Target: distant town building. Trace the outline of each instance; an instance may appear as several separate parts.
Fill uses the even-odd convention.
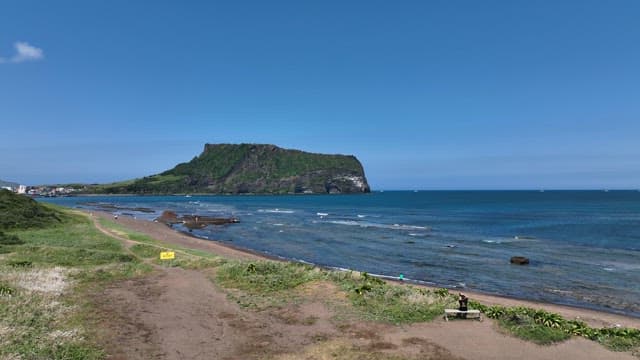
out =
[[[9,191],[13,191],[13,188],[9,186],[3,186],[2,189],[9,190]]]
[[[25,185],[19,185],[17,189],[17,193],[20,194],[26,194],[27,188]]]

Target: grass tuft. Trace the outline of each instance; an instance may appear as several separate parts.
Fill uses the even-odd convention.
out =
[[[15,289],[6,283],[0,281],[0,297],[7,296],[11,296],[15,293]]]
[[[221,266],[217,273],[217,279],[224,286],[238,289],[253,293],[265,293],[276,292],[295,288],[300,285],[320,278],[318,272],[314,271],[312,266],[300,264],[269,261],[258,261],[249,263],[245,261],[232,261]]]
[[[443,290],[429,290],[406,285],[390,284],[365,273],[361,275],[349,272],[330,272],[331,277],[343,290],[347,291],[349,299],[365,318],[371,320],[401,324],[430,321],[443,314],[445,307],[456,306],[455,298]]]
[[[143,244],[135,244],[129,249],[137,256],[143,258],[153,258],[158,257],[160,253],[160,252],[164,250],[155,246]]]
[[[510,333],[519,338],[542,345],[547,345],[564,341],[570,338],[571,335],[559,328],[550,327],[536,322],[533,318],[526,315],[514,315],[507,318],[503,318],[498,321],[499,325]]]

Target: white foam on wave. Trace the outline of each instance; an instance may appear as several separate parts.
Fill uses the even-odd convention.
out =
[[[291,214],[295,212],[294,210],[282,209],[276,208],[274,209],[259,209],[258,212],[267,213],[276,213]]]
[[[360,218],[364,218],[367,216],[365,215],[358,214],[357,217]]]
[[[414,237],[425,237],[429,235],[425,233],[424,233],[410,233],[407,235]]]
[[[359,222],[350,220],[333,220],[328,222],[334,224],[338,225],[357,226],[362,226]]]
[[[615,261],[608,261],[601,264],[604,268],[604,270],[609,271],[614,271],[618,270],[627,271],[635,271],[640,270],[640,263],[631,263]]]
[[[274,223],[271,225],[276,226],[284,226],[284,224],[280,223]]]
[[[526,239],[515,237],[513,238],[503,238],[483,239],[481,240],[482,242],[490,244],[503,244],[514,243],[518,242],[531,241],[536,240],[532,238],[526,238]]]
[[[367,228],[371,227],[374,228],[378,228],[398,230],[430,230],[429,227],[413,225],[393,224],[393,225],[378,223],[368,222],[364,221],[348,220],[335,220],[327,222],[338,225],[354,226],[358,226],[363,228]]]
[[[330,215],[327,213],[319,212],[318,211],[316,215],[322,217],[324,217]]]

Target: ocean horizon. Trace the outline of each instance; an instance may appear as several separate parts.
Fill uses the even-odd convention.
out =
[[[190,234],[205,239],[211,239],[271,256],[333,268],[357,270],[392,278],[402,277],[418,283],[592,309],[640,317],[640,225],[640,192],[636,190],[537,190],[380,190],[364,195],[269,195],[107,196],[44,198],[40,200],[64,206],[88,209],[107,209],[115,214],[153,220],[166,210],[184,214],[239,218],[241,223],[194,230]],[[530,259],[530,265],[512,265],[509,261],[512,256],[524,256]],[[189,232],[178,223],[176,230]]]

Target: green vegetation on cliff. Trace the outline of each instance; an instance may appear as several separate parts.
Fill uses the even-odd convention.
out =
[[[166,193],[228,193],[232,194],[249,193],[283,194],[292,193],[358,193],[369,192],[369,187],[367,183],[362,165],[354,156],[317,154],[295,150],[283,149],[273,145],[245,144],[206,144],[202,153],[188,162],[179,164],[172,169],[159,174],[124,182],[98,186],[92,190],[101,193],[126,193],[143,194]]]

